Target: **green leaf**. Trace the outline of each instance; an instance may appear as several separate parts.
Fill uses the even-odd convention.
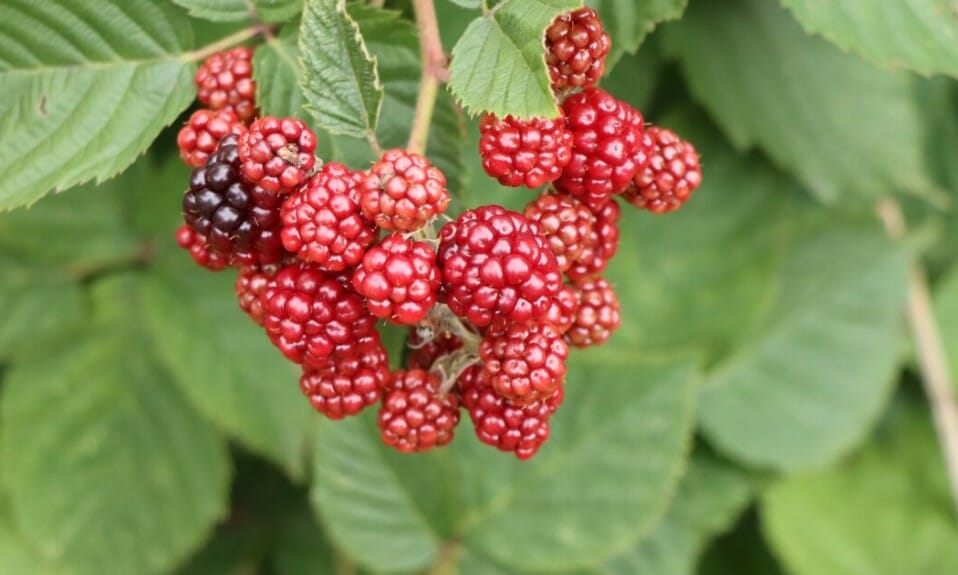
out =
[[[934,297],[934,309],[947,359],[953,374],[958,365],[958,273],[954,272],[942,280],[935,290]],[[956,391],[958,391],[958,381],[953,378]]]
[[[292,117],[307,118],[304,108],[305,100],[300,84],[299,45],[298,47],[299,29],[291,25],[283,28],[278,37],[269,37],[265,43],[257,48],[254,54],[253,68],[257,86],[257,103],[263,113],[281,117]]]
[[[958,531],[937,442],[925,409],[912,406],[894,414],[889,424],[862,452],[838,467],[811,474],[787,478],[772,487],[763,499],[762,514],[765,531],[778,555],[793,575],[889,575],[958,573]]]
[[[845,454],[861,440],[882,409],[892,387],[902,344],[902,317],[906,296],[907,263],[902,249],[886,238],[876,225],[862,226],[832,217],[821,224],[807,226],[788,251],[767,316],[739,347],[712,370],[703,391],[700,421],[708,437],[725,452],[749,464],[792,469],[824,464]]]
[[[6,0],[0,7],[0,106],[0,140],[7,142],[0,150],[0,211],[31,203],[52,190],[60,190],[94,179],[102,181],[124,170],[153,141],[163,126],[174,120],[193,98],[192,67],[183,55],[192,43],[188,20],[166,3],[143,0],[105,0],[94,3],[54,0],[38,3],[31,0]]]
[[[17,530],[14,521],[13,514],[8,501],[4,498],[0,503],[0,572],[15,574],[21,573],[35,575],[54,575],[56,570],[42,559],[39,554],[21,535]]]
[[[359,28],[346,9],[346,0],[307,0],[299,40],[304,70],[302,87],[308,103],[307,107],[322,128],[331,133],[360,137],[375,133],[382,103],[384,90],[380,80],[376,61],[367,48]]]
[[[276,575],[313,575],[329,573],[335,573],[335,554],[318,523],[307,507],[299,507],[286,515],[276,538],[276,547],[271,555],[271,564]]]
[[[655,41],[643,45],[643,49],[634,54],[625,53],[614,68],[606,67],[608,71],[601,81],[601,87],[639,110],[645,110],[649,108],[659,86],[665,62],[660,54],[660,49]]]
[[[779,563],[773,555],[762,535],[757,513],[753,507],[743,517],[733,531],[713,541],[700,560],[698,575],[785,575]]]
[[[958,34],[958,22],[954,7],[938,0],[896,0],[892,2],[849,0],[833,0],[825,3],[820,0],[782,0],[807,30],[821,35],[844,50],[854,52],[880,65],[914,71],[925,75],[938,74],[958,75],[958,44],[954,41]]]
[[[296,15],[302,10],[303,0],[172,0],[177,4],[187,9],[192,16],[219,22],[232,22],[249,20],[256,16],[266,22],[282,22],[290,19]]]
[[[766,0],[732,0],[725,2],[695,2],[681,22],[666,29],[666,46],[679,58],[693,94],[704,104],[738,149],[760,146],[778,165],[793,172],[818,198],[831,201],[848,192],[874,197],[901,190],[919,193],[935,189],[924,170],[922,121],[910,76],[883,71],[839,50],[823,40],[806,35],[784,9]]]
[[[226,508],[229,470],[226,445],[186,403],[152,356],[139,328],[140,319],[129,311],[137,308],[135,278],[128,276],[117,276],[94,285],[98,313],[88,332],[41,358],[16,364],[6,379],[0,411],[0,457],[4,485],[9,491],[18,525],[45,559],[68,566],[73,573],[158,573],[170,570],[202,541]]]
[[[623,54],[635,54],[646,38],[656,27],[659,23],[680,18],[688,4],[688,0],[646,0],[638,3],[633,0],[588,0],[587,3],[597,9],[612,40],[612,48],[606,60],[607,69],[612,70]]]
[[[254,324],[239,308],[233,295],[234,273],[211,274],[198,269],[185,252],[177,250],[165,256],[151,272],[145,287],[145,307],[146,319],[155,337],[157,352],[172,373],[182,392],[205,416],[248,447],[281,465],[296,480],[303,475],[305,445],[309,434],[312,411],[298,388],[298,372],[267,339],[262,329]]]
[[[551,439],[534,459],[526,463],[479,443],[464,420],[453,447],[423,456],[393,455],[382,445],[369,417],[334,423],[321,422],[317,443],[313,500],[333,541],[370,569],[392,572],[420,570],[435,560],[444,539],[456,539],[467,551],[509,567],[509,571],[544,571],[588,567],[632,546],[663,513],[685,459],[689,438],[696,380],[694,366],[685,362],[639,362],[624,353],[624,348],[611,347],[577,355],[570,363],[565,407],[553,418]],[[602,381],[594,380],[601,365]]]
[[[504,0],[493,12],[476,19],[466,30],[453,49],[450,70],[449,88],[465,110],[472,114],[491,112],[500,116],[511,114],[518,117],[558,117],[559,111],[553,96],[545,61],[544,34],[549,25],[558,14],[581,5],[581,0]]]

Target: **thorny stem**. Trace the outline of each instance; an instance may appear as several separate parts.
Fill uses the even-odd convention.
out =
[[[210,44],[196,50],[183,54],[183,59],[191,62],[203,60],[213,54],[241,43],[259,34],[264,34],[271,33],[272,29],[271,25],[255,24]]]
[[[917,259],[910,267],[909,277],[908,318],[918,356],[924,389],[930,403],[951,489],[953,503],[958,513],[958,404],[955,397],[953,381],[931,301],[931,297],[925,271]],[[888,234],[892,239],[899,240],[905,237],[907,228],[900,206],[892,199],[886,198],[878,203],[877,210]]]
[[[411,130],[407,146],[408,151],[420,154],[425,153],[432,118],[441,83],[447,78],[448,72],[445,65],[445,55],[442,47],[439,29],[433,0],[413,0],[414,7],[419,35],[422,65],[422,72],[419,91]]]

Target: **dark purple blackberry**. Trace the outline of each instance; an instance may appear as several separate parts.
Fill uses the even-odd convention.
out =
[[[279,215],[282,198],[248,181],[241,173],[237,134],[230,134],[224,138],[203,167],[197,168],[192,172],[189,189],[183,197],[183,213],[186,224],[206,238],[211,250],[227,256],[233,265],[245,266],[277,263],[288,255],[282,245],[280,234],[282,223]]]

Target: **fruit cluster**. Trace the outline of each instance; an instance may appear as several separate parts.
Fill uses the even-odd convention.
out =
[[[486,172],[505,186],[548,187],[519,213],[492,204],[464,211],[454,219],[444,215],[450,200],[445,175],[422,155],[398,149],[387,151],[366,171],[316,159],[317,137],[302,120],[258,115],[248,47],[211,56],[195,75],[199,99],[206,107],[193,114],[178,136],[182,158],[194,169],[183,202],[184,223],[176,241],[207,269],[239,268],[235,291],[240,306],[287,358],[302,367],[301,390],[318,412],[337,420],[379,403],[378,425],[385,443],[406,453],[449,444],[465,408],[481,441],[526,460],[549,438],[549,419],[562,403],[568,350],[604,344],[620,325],[619,303],[612,285],[601,276],[618,248],[619,197],[634,206],[660,214],[678,209],[698,186],[701,176],[696,150],[667,130],[645,124],[641,113],[594,85],[602,75],[610,41],[593,9],[584,8],[559,16],[546,32],[547,62],[562,113],[558,119],[484,116],[479,150]],[[380,320],[409,328],[404,368],[392,370],[377,327]]]

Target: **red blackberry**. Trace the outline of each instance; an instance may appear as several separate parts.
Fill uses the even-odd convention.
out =
[[[564,118],[556,119],[534,118],[530,120],[523,120],[508,116],[502,119],[488,113],[482,119],[480,125],[481,136],[479,144],[479,151],[486,173],[503,185],[513,187],[523,186],[534,189],[554,181],[560,177],[564,168],[571,159],[573,134],[567,129]]]
[[[570,286],[565,286],[554,299],[549,311],[543,320],[553,324],[557,328],[559,332],[564,334],[572,327],[579,304],[576,293]]]
[[[702,177],[698,154],[691,143],[681,140],[675,133],[663,128],[652,126],[645,130],[652,142],[652,146],[647,166],[635,175],[632,183],[622,196],[636,207],[647,210],[655,214],[663,214],[677,210],[686,202],[701,183]]]
[[[578,307],[572,327],[565,333],[565,339],[570,345],[581,348],[600,345],[606,342],[621,325],[619,301],[615,292],[606,279],[597,276],[579,279],[572,283],[577,297]]]
[[[497,392],[515,405],[522,406],[547,398],[554,394],[563,382],[566,371],[565,362],[568,356],[568,348],[559,330],[549,322],[512,322],[506,319],[499,319],[489,327],[480,345],[480,355],[483,362],[482,375]]]
[[[358,264],[369,246],[376,240],[377,232],[375,226],[363,218],[360,212],[357,186],[360,175],[352,172],[343,165],[331,162],[324,165],[323,169],[311,179],[305,187],[288,197],[282,205],[282,242],[286,249],[297,254],[303,260],[313,262],[330,271],[341,271]]]
[[[324,366],[317,368],[305,368],[300,381],[301,390],[309,399],[315,409],[332,419],[339,419],[358,414],[361,410],[378,402],[389,375],[387,354],[379,339],[378,332],[373,331],[372,335],[360,339],[355,348],[345,355],[330,357]]]
[[[226,109],[217,111],[202,109],[193,113],[188,121],[178,133],[177,142],[181,157],[188,166],[195,168],[204,166],[208,158],[216,149],[222,139],[230,133],[242,133],[246,128],[238,119],[233,111]]]
[[[228,51],[212,54],[198,69],[195,76],[198,100],[213,110],[228,109],[234,112],[241,121],[245,122],[256,116],[256,106],[255,99],[256,85],[252,77],[252,65],[253,49],[246,47],[238,47]]]
[[[442,271],[442,292],[448,306],[455,314],[468,320],[480,328],[489,325],[496,317],[506,317],[514,321],[523,321],[543,317],[548,311],[553,298],[562,289],[562,281],[556,260],[545,239],[540,236],[537,228],[521,215],[498,206],[485,206],[463,212],[456,221],[445,224],[441,230],[441,242],[438,261]]]
[[[382,157],[369,171],[361,187],[361,205],[364,217],[386,231],[415,231],[421,228],[434,217],[444,212],[450,200],[444,174],[423,156],[400,149],[386,151]]]
[[[365,298],[367,307],[373,315],[401,325],[412,325],[422,320],[436,302],[440,285],[440,274],[436,264],[436,251],[426,242],[416,242],[395,234],[387,237],[380,243],[367,251],[352,277],[353,288]]]
[[[346,357],[362,338],[371,336],[375,329],[375,320],[365,308],[359,295],[353,292],[342,278],[330,277],[310,264],[297,264],[286,267],[270,280],[263,296],[264,326],[270,339],[291,361],[311,367],[325,367],[327,358],[335,353]]]
[[[307,180],[316,160],[314,155],[317,145],[316,135],[301,121],[293,118],[279,118],[268,116],[254,121],[245,135],[240,140],[240,154],[243,172],[250,181],[257,183],[269,192],[284,195],[297,190]]]
[[[393,373],[389,380],[379,413],[378,423],[384,443],[402,452],[424,451],[448,444],[453,438],[454,430],[459,421],[459,400],[452,394],[440,394],[440,381],[437,375],[418,369],[399,371]]]
[[[176,232],[176,240],[178,245],[187,251],[197,264],[212,271],[220,271],[229,266],[229,259],[225,255],[211,250],[205,237],[200,234],[187,225],[183,224]]]
[[[419,328],[413,327],[407,339],[407,345],[408,351],[406,359],[406,365],[408,369],[422,369],[428,371],[439,358],[461,348],[463,344],[462,340],[448,332],[438,332],[428,341],[423,341],[419,333]]]
[[[606,32],[597,12],[593,8],[584,7],[559,15],[546,31],[546,59],[554,88],[559,90],[592,86],[601,78],[605,69],[605,59],[611,48],[611,39]]]
[[[248,266],[274,263],[282,260],[287,255],[282,246],[279,235],[281,222],[279,217],[280,199],[245,179],[239,169],[237,134],[228,134],[221,142],[215,153],[210,156],[205,166],[194,170],[191,176],[189,190],[185,193],[182,204],[185,223],[206,238],[210,249],[226,257],[230,264]]]
[[[562,193],[542,194],[526,206],[523,213],[528,220],[538,226],[541,234],[548,242],[549,246],[556,257],[560,271],[565,271],[571,267],[573,263],[593,241],[592,232],[595,226],[595,217],[590,210],[573,196]]]
[[[458,383],[463,407],[468,411],[479,440],[502,451],[513,452],[520,460],[526,460],[534,456],[543,443],[548,439],[550,434],[549,419],[562,403],[564,392],[561,385],[555,393],[546,399],[537,401],[523,407],[517,407],[497,393],[495,389],[482,379],[480,366],[473,366],[465,371],[459,378]]]
[[[270,279],[279,269],[275,266],[254,266],[242,269],[239,274],[235,283],[234,288],[240,308],[258,325],[263,326],[265,312],[262,299]]]
[[[643,133],[643,117],[638,111],[599,88],[589,88],[582,92],[571,95],[562,104],[574,137],[572,158],[561,176],[555,183],[557,189],[570,193],[578,198],[594,211],[598,210],[616,193],[623,191],[629,184],[635,175],[647,162],[647,151],[642,141]]]
[[[618,222],[621,216],[621,209],[616,201],[609,201],[595,214],[596,220],[595,225],[590,235],[591,239],[586,248],[573,264],[566,272],[567,277],[574,279],[589,276],[605,270],[610,260],[616,255],[618,248],[619,233]]]

